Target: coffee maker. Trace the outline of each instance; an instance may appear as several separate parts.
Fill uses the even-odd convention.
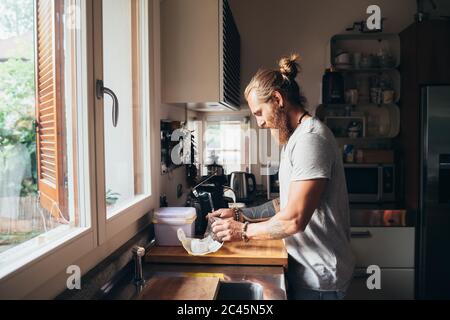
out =
[[[203,179],[200,183],[193,187],[192,191],[188,196],[186,206],[196,207],[197,217],[195,225],[195,234],[202,237],[207,228],[207,221],[206,217],[209,213],[218,209],[228,207],[223,195],[224,191],[224,181],[226,181],[225,177],[213,174]]]

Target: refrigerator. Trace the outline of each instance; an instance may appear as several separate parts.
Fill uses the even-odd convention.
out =
[[[425,299],[450,299],[450,85],[435,85],[431,86],[422,86],[421,91],[421,136],[422,140],[420,162],[420,187],[418,225],[417,252],[417,264],[418,298]]]

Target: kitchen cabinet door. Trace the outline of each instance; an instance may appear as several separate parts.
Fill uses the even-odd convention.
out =
[[[161,2],[161,98],[163,103],[187,103],[188,108],[197,111],[234,111],[240,109],[240,35],[227,0],[166,0]]]
[[[414,268],[415,231],[413,227],[373,227],[371,228],[351,228],[351,244],[356,260],[356,267],[366,267],[372,265],[376,265],[382,268]]]
[[[417,29],[416,47],[418,51],[417,58],[418,79],[420,84],[431,83],[436,83],[447,84],[450,80],[450,59],[448,58],[450,55],[450,43],[448,40],[450,36],[450,23],[447,21],[426,21],[426,23],[420,24]]]
[[[354,278],[347,291],[346,300],[394,300],[414,299],[414,269],[381,269],[380,279],[381,289],[368,289],[367,280],[371,274],[368,275],[365,268],[355,269]]]

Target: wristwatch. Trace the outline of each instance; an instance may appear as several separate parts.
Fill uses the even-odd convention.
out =
[[[248,243],[249,239],[246,233],[247,231],[248,226],[249,222],[247,221],[246,221],[243,226],[242,235],[242,240]]]

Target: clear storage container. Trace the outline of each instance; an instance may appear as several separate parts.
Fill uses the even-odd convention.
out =
[[[155,236],[156,244],[160,246],[180,246],[182,245],[177,236],[177,232],[178,228],[182,228],[186,235],[186,237],[193,237],[195,233],[195,228],[196,210],[192,207],[164,207],[156,210],[154,214],[153,220],[155,232]]]

